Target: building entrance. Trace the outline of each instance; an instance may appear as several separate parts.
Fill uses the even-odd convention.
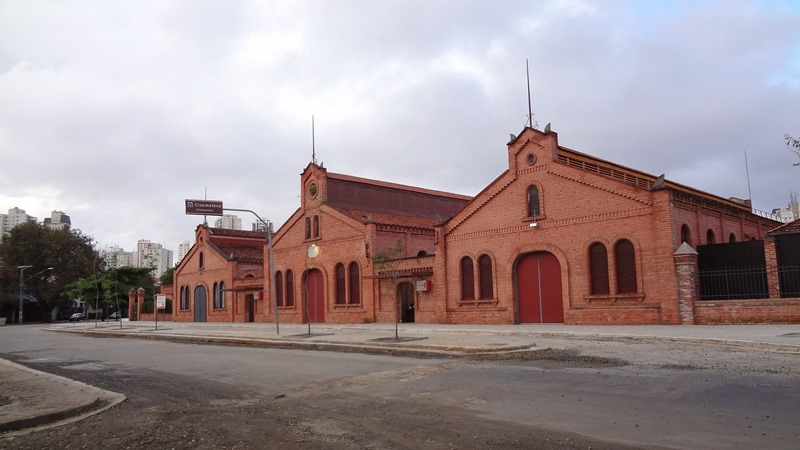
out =
[[[325,323],[325,299],[323,277],[322,272],[316,269],[311,269],[308,273],[306,283],[306,287],[308,310],[308,321],[312,323]]]
[[[526,255],[521,258],[517,266],[517,290],[519,323],[564,323],[564,317],[560,263],[554,254],[546,252],[535,252]]]
[[[207,300],[206,291],[205,287],[201,285],[196,287],[194,291],[194,322],[207,322]]]
[[[408,282],[403,282],[397,285],[397,296],[398,304],[401,308],[400,313],[401,322],[406,323],[411,323],[415,322],[414,295],[414,287],[412,283]]]

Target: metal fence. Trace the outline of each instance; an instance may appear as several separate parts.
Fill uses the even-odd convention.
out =
[[[781,266],[778,268],[781,296],[783,298],[793,298],[800,297],[800,266],[794,265],[796,266]]]
[[[757,299],[769,298],[766,267],[760,266],[756,267],[743,267],[723,268],[699,271],[700,291],[700,300],[724,300]]]

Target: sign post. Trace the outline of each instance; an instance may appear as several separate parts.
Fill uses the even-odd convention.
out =
[[[166,306],[166,295],[157,295],[156,297],[155,320],[155,328],[157,331],[158,321],[158,314],[159,310],[165,310]]]

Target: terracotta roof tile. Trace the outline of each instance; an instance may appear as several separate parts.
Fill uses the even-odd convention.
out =
[[[377,212],[357,210],[340,209],[336,208],[341,212],[364,224],[371,223],[398,225],[423,228],[432,228],[436,225],[436,221],[432,219],[424,217],[419,217],[391,214]]]
[[[800,232],[800,220],[796,220],[792,222],[786,223],[773,229],[768,232],[768,234],[772,234],[789,233]]]
[[[409,191],[437,196],[445,197],[462,200],[469,200],[473,197],[470,196],[442,191],[434,190],[418,187],[370,179],[343,174],[335,173],[328,173],[328,178],[367,184],[389,188]]]

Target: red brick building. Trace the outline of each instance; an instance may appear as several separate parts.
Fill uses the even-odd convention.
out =
[[[717,307],[699,301],[697,246],[762,239],[781,223],[752,213],[749,202],[719,197],[559,146],[557,133],[527,128],[507,144],[508,169],[474,197],[330,173],[320,165],[310,163],[301,174],[301,206],[274,234],[275,294],[271,297],[269,276],[264,282],[265,301],[256,301],[249,316],[244,313],[246,300],[207,314],[208,320],[274,322],[273,306],[277,304],[281,322],[344,323],[393,322],[464,323],[675,324],[763,321],[800,321],[800,299],[783,299],[770,288],[769,298],[722,303]],[[177,311],[182,320],[195,320],[195,285],[211,290],[210,273],[245,296],[261,285],[260,273],[270,273],[266,245],[260,259],[267,262],[251,284],[244,283],[241,273],[224,278],[233,265],[223,252],[214,257],[214,269],[197,270],[203,230],[198,227],[198,242],[176,272],[176,289],[184,285],[186,300]],[[774,280],[774,268],[767,268],[765,279]]]
[[[200,224],[196,230],[196,242],[174,270],[173,298],[173,317],[174,321],[215,322],[251,322],[256,320],[261,306],[255,299],[258,293],[263,290],[264,281],[263,277],[264,269],[263,249],[266,241],[266,233],[258,232],[213,228]]]

